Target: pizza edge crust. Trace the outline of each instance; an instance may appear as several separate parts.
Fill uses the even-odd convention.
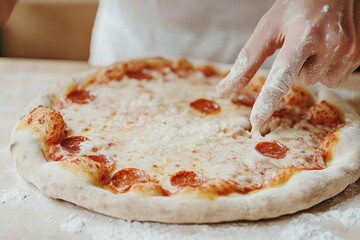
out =
[[[221,196],[213,200],[180,196],[167,197],[159,196],[141,196],[131,193],[117,195],[96,186],[83,174],[76,174],[61,167],[59,162],[47,162],[42,152],[42,142],[40,138],[30,131],[20,131],[16,130],[18,123],[14,127],[11,136],[10,149],[12,158],[20,175],[25,179],[32,183],[46,195],[56,199],[62,199],[88,209],[110,216],[129,220],[150,221],[173,223],[204,223],[225,222],[239,220],[254,220],[272,218],[306,209],[338,194],[360,177],[360,139],[360,118],[352,106],[335,94],[319,86],[315,91],[317,95],[316,101],[325,100],[333,104],[343,111],[346,124],[339,132],[339,140],[332,152],[333,158],[330,166],[323,170],[302,171],[296,174],[285,183],[277,187],[265,189],[248,194],[233,196]],[[35,105],[49,105],[52,93],[35,101]],[[88,71],[75,78],[74,83],[81,83],[84,76],[88,76],[94,71]]]

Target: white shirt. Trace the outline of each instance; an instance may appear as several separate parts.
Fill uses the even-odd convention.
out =
[[[273,4],[274,0],[100,0],[92,35],[90,63],[94,65],[108,65],[116,61],[147,56],[162,56],[177,57],[181,56],[199,58],[219,62],[233,62],[242,47],[250,36],[260,18]]]

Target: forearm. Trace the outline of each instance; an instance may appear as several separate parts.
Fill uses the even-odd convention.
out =
[[[16,1],[17,0],[0,0],[0,25],[1,25],[5,24],[9,17],[15,5]]]

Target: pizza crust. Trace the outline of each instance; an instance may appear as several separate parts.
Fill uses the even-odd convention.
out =
[[[328,167],[322,170],[301,171],[293,176],[285,183],[279,186],[249,193],[243,195],[237,194],[233,196],[222,196],[214,199],[200,198],[193,198],[189,196],[174,196],[170,197],[156,196],[142,196],[137,193],[131,192],[124,194],[117,194],[95,186],[85,174],[77,174],[62,167],[60,162],[48,162],[43,155],[42,148],[42,140],[30,131],[18,131],[16,124],[11,136],[11,154],[20,175],[25,179],[32,183],[45,194],[53,198],[62,199],[88,209],[111,216],[128,220],[151,221],[173,223],[208,223],[241,220],[255,220],[267,218],[272,218],[309,208],[341,192],[350,184],[356,181],[360,176],[360,142],[358,138],[360,134],[360,119],[353,107],[334,94],[322,87],[315,88],[317,102],[325,100],[337,106],[344,112],[345,126],[340,129],[338,143],[333,150],[333,159]],[[48,105],[54,95],[50,95],[37,101],[36,105]],[[81,81],[83,76],[79,77],[75,82]]]

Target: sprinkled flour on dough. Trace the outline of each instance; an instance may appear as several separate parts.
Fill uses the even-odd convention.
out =
[[[355,206],[346,208],[346,202],[342,199],[347,198],[357,197],[357,204],[360,204],[360,198],[359,194],[360,186],[360,181],[347,188],[343,194],[327,201],[311,210],[306,210],[299,214],[283,217],[273,220],[266,220],[255,222],[240,222],[224,224],[198,225],[185,225],[131,222],[111,218],[104,216],[91,213],[87,211],[80,211],[69,218],[60,226],[64,231],[76,234],[86,233],[94,237],[94,239],[154,239],[161,240],[170,239],[174,240],[187,239],[237,239],[241,238],[258,239],[264,239],[264,235],[269,239],[287,239],[291,240],[308,239],[326,240],[355,239],[360,233],[360,208]],[[332,226],[336,223],[336,227]]]
[[[251,132],[256,135],[259,133],[260,128],[263,124],[272,114],[276,108],[283,95],[287,93],[290,87],[294,77],[293,72],[294,72],[290,65],[286,64],[282,64],[278,67],[274,65],[269,74],[269,77],[262,88],[261,93],[256,101],[250,116],[250,120],[253,127]]]
[[[47,197],[31,184],[24,181],[19,177],[15,169],[10,169],[12,170],[8,170],[8,174],[12,175],[19,179],[19,184],[17,184],[16,188],[12,187],[0,187],[0,203],[5,205],[14,207],[23,206],[34,206],[38,204],[40,205],[38,207],[48,206],[47,207],[54,207],[54,200]]]
[[[321,11],[323,13],[328,13],[330,9],[329,5],[324,5]]]

